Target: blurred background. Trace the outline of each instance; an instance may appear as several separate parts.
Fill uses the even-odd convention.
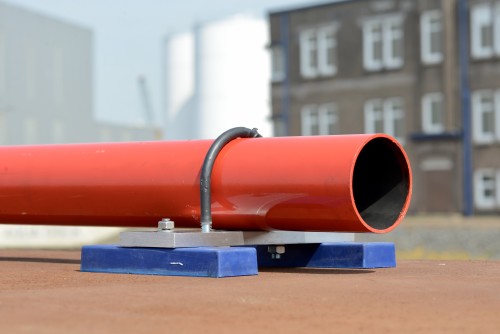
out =
[[[500,55],[500,0],[388,0],[314,1],[300,0],[212,1],[208,4],[190,0],[178,3],[156,0],[92,0],[81,2],[66,0],[0,0],[0,145],[192,139],[213,138],[232,126],[257,127],[264,136],[317,135],[384,132],[394,136],[403,144],[412,164],[414,190],[410,212],[402,225],[387,235],[358,235],[358,241],[395,241],[399,258],[470,259],[500,259]],[[110,228],[44,227],[0,225],[0,247],[71,247],[113,240],[119,230]]]

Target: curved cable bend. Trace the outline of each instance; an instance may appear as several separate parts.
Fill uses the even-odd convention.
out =
[[[251,129],[243,127],[237,127],[226,131],[214,140],[205,157],[201,172],[200,181],[200,201],[201,205],[200,212],[200,219],[202,232],[210,232],[212,224],[211,203],[211,175],[214,164],[217,157],[226,144],[235,139],[240,138],[254,138],[263,137],[258,133],[256,128]]]

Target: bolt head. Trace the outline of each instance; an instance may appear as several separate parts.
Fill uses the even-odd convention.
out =
[[[158,222],[158,229],[161,230],[170,230],[174,229],[175,226],[174,221],[173,221],[169,219],[162,219],[162,220]]]

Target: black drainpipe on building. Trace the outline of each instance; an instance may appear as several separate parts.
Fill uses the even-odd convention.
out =
[[[473,184],[472,171],[473,167],[472,158],[471,119],[470,98],[469,75],[469,29],[468,0],[458,0],[458,33],[460,74],[460,83],[462,119],[462,130],[463,134],[462,138],[463,156],[463,212],[464,216],[473,216]]]

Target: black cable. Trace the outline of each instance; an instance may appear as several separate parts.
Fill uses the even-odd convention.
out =
[[[218,155],[227,143],[237,138],[254,138],[263,137],[258,133],[256,128],[251,129],[243,127],[237,127],[226,131],[214,140],[205,157],[201,172],[200,181],[200,200],[201,204],[200,221],[201,222],[202,232],[210,232],[212,223],[211,204],[211,177],[213,166]]]

